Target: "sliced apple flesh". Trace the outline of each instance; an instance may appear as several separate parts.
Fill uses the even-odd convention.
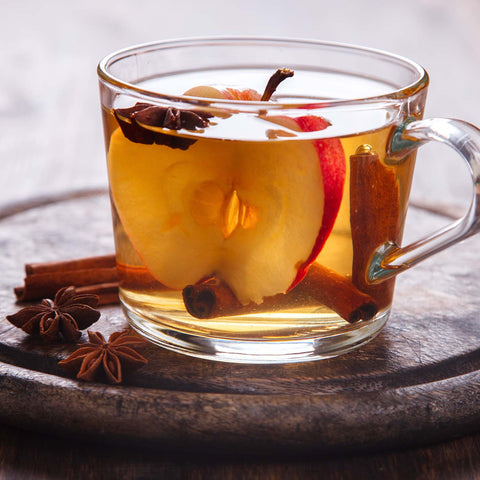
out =
[[[299,270],[306,268],[318,254],[326,239],[318,240],[325,214],[324,173],[314,141],[244,142],[200,139],[185,151],[174,150],[166,146],[137,144],[129,141],[118,128],[112,135],[108,158],[112,196],[126,233],[148,269],[163,285],[180,290],[212,275],[226,282],[242,303],[261,302],[264,297],[287,291],[299,279]],[[331,206],[329,202],[329,230],[340,205]]]
[[[303,141],[298,140],[254,142],[199,139],[183,152],[163,145],[149,145],[131,142],[117,129],[112,136],[108,155],[110,182],[113,199],[125,230],[136,250],[151,273],[165,286],[178,290],[212,276],[227,283],[241,303],[261,302],[263,298],[287,291],[301,281],[310,265],[318,255],[332,230],[341,203],[345,173],[345,158],[339,139]],[[270,78],[263,96],[254,90],[215,86],[196,86],[184,93],[188,96],[249,101],[267,100],[282,80],[293,75],[289,69],[280,69]],[[322,118],[310,116],[294,118],[275,116],[263,119],[286,128],[288,132],[317,131],[325,129],[329,124]]]

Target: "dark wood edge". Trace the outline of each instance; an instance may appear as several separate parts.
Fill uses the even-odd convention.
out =
[[[166,447],[196,450],[213,448],[228,452],[240,448],[242,452],[332,453],[426,445],[477,431],[480,425],[480,372],[474,372],[447,380],[383,391],[348,394],[254,395],[181,392],[85,383],[49,374],[36,372],[0,362],[0,419],[9,424],[50,433],[88,438],[93,436],[102,441],[110,443],[121,443],[133,440],[153,448]],[[58,421],[53,425],[49,420],[53,411]],[[217,445],[220,432],[222,440],[221,445]],[[411,417],[418,420],[414,423],[410,422]],[[369,428],[365,428],[367,417]],[[28,400],[35,395],[35,401]]]
[[[53,195],[47,195],[30,198],[25,200],[11,203],[0,207],[0,220],[1,220],[32,209],[41,207],[56,203],[95,196],[108,193],[108,188],[93,188],[91,189],[83,189],[71,192],[64,192]]]

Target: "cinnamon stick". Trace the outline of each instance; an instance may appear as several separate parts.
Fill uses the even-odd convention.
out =
[[[116,267],[116,260],[115,255],[111,254],[110,255],[86,257],[86,258],[68,260],[25,264],[25,270],[27,275],[69,271],[104,268],[111,268]]]
[[[261,304],[252,303],[242,305],[228,286],[224,283],[215,279],[211,279],[199,284],[187,286],[183,291],[184,302],[187,310],[192,316],[203,319],[215,318],[220,316],[237,315],[278,310],[284,308],[293,308],[303,306],[324,305],[331,309],[348,322],[352,323],[362,320],[369,320],[377,313],[378,307],[372,298],[358,290],[349,279],[321,265],[313,264],[302,282],[286,294],[279,294],[265,298]]]
[[[372,297],[356,288],[350,279],[332,270],[318,264],[311,265],[307,274],[303,281],[298,284],[292,291],[292,293],[296,290],[295,295],[309,295],[318,303],[323,304],[332,310],[344,319],[350,323],[354,323],[360,320],[368,320],[374,317],[378,311],[378,307],[375,301]]]
[[[109,283],[104,283],[98,284],[88,285],[81,287],[76,288],[76,292],[79,294],[94,294],[98,296],[99,300],[98,305],[115,304],[119,302],[119,286],[118,282],[113,282]]]
[[[357,154],[350,156],[350,218],[353,249],[352,282],[360,290],[372,296],[381,308],[388,306],[392,301],[395,282],[393,278],[378,284],[369,284],[366,275],[374,252],[387,241],[398,243],[401,234],[399,188],[397,177],[393,169],[384,165],[370,146],[366,145],[357,149]]]
[[[118,292],[115,299],[115,287],[118,291],[118,278],[114,254],[105,256],[90,257],[74,260],[29,264],[25,266],[26,275],[23,286],[13,288],[19,302],[38,300],[45,298],[53,297],[60,288],[72,285],[78,289],[84,287],[85,293],[94,293],[100,296],[99,303],[103,304],[118,302]]]

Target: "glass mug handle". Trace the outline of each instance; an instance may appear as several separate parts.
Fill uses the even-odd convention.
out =
[[[465,161],[472,177],[473,189],[471,202],[468,210],[465,215],[454,222],[429,236],[421,239],[404,247],[400,247],[392,242],[387,242],[376,251],[373,257],[367,273],[367,280],[371,283],[378,283],[406,270],[434,254],[480,231],[480,130],[471,124],[458,120],[437,118],[415,121],[409,118],[400,126],[396,130],[391,138],[390,152],[392,159],[404,157],[410,151],[429,141],[436,141],[452,147]]]

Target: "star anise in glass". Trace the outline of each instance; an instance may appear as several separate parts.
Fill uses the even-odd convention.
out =
[[[145,344],[145,340],[132,335],[128,335],[128,331],[113,332],[110,336],[108,342],[106,342],[104,336],[99,332],[88,331],[89,342],[75,351],[67,358],[58,363],[68,371],[76,375],[76,378],[87,381],[105,381],[112,384],[117,384],[122,382],[122,373],[132,371],[139,368],[148,363],[148,361],[134,349]]]
[[[74,286],[68,286],[60,289],[56,294],[53,301],[49,299],[45,299],[39,304],[25,307],[16,313],[6,317],[13,325],[32,335],[39,335],[45,342],[49,343],[61,338],[66,341],[70,342],[78,340],[81,335],[81,330],[86,329],[99,319],[100,313],[96,308],[99,300],[97,295],[89,294],[77,294]]]
[[[183,129],[191,131],[208,127],[211,115],[206,112],[181,109],[170,107],[162,107],[140,102],[131,107],[122,109],[114,109],[113,112],[125,137],[131,141],[137,143],[166,145],[170,147],[185,150],[197,140],[167,134],[154,130],[155,127],[172,130],[178,130]]]

